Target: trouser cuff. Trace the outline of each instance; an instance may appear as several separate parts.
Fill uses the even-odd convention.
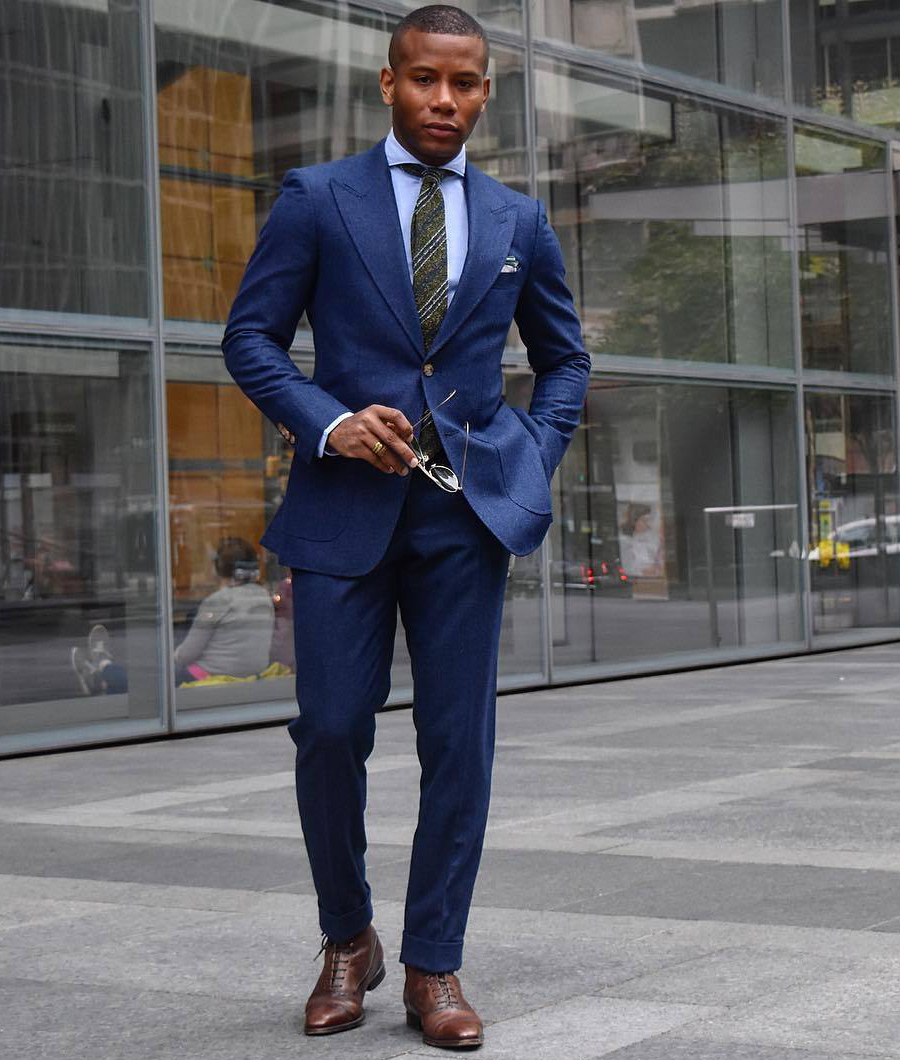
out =
[[[461,967],[462,959],[463,941],[443,942],[422,939],[403,931],[400,959],[401,963],[408,964],[420,969],[431,972],[446,971],[455,971]]]
[[[321,930],[333,941],[345,941],[364,930],[373,919],[373,907],[370,897],[358,908],[348,913],[337,916],[331,914],[319,907],[319,920]]]

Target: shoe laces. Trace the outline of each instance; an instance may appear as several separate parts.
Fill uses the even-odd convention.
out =
[[[437,1000],[437,1007],[441,1008],[450,1007],[455,1007],[459,1005],[459,998],[454,983],[450,980],[448,972],[439,972],[437,973],[428,973],[426,977],[430,986],[432,994]]]
[[[352,939],[341,942],[330,939],[323,931],[320,948],[313,959],[317,959],[320,954],[325,953],[325,964],[330,960],[330,989],[340,988],[346,975],[354,948]]]

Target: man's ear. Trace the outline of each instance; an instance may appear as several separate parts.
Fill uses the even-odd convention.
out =
[[[395,73],[390,67],[382,67],[380,74],[380,85],[382,100],[385,105],[392,106],[394,102]]]
[[[485,109],[490,93],[491,81],[490,77],[485,77],[483,80],[483,99],[481,107],[482,113]]]

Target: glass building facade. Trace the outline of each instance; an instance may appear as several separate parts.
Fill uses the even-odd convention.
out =
[[[554,522],[543,547],[511,568],[502,634],[501,689],[530,687],[900,638],[900,492],[897,429],[898,300],[896,175],[900,168],[900,0],[463,0],[491,35],[492,100],[469,145],[470,159],[500,181],[544,200],[558,235],[594,369],[581,424],[553,483]],[[291,574],[257,543],[286,486],[288,445],[229,379],[219,350],[223,321],[286,169],[341,157],[373,146],[390,128],[376,82],[393,25],[414,3],[295,0],[0,0],[0,754],[294,716]],[[247,640],[264,645],[256,672],[193,680],[178,663],[178,647],[216,623],[217,553],[224,537],[249,541],[258,551],[262,609],[247,618]],[[110,650],[126,679],[103,689],[80,683],[73,660],[98,622],[109,630]],[[505,400],[527,407],[533,376],[514,330],[505,355]],[[402,628],[398,631],[391,705],[411,702],[411,677]],[[302,370],[313,366],[312,333],[304,320],[291,351]]]

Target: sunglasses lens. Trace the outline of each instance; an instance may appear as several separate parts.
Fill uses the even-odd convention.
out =
[[[452,469],[443,466],[437,465],[430,468],[431,473],[436,480],[446,489],[455,491],[459,489],[459,483],[456,475]]]

